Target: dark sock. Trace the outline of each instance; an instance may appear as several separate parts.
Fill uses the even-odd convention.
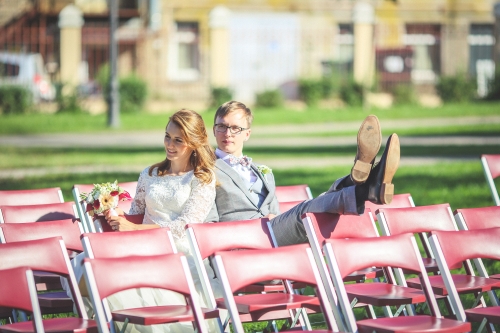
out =
[[[367,183],[366,183],[359,185],[355,186],[355,194],[357,209],[358,213],[360,214],[364,213],[365,203],[365,202],[368,198],[368,194],[369,192]]]
[[[338,189],[352,186],[356,185],[355,184],[350,175],[349,175],[345,177],[340,184],[340,188]]]

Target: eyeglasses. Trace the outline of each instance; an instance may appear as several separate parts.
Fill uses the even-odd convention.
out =
[[[246,128],[235,126],[227,126],[223,124],[215,124],[214,127],[217,132],[222,133],[226,133],[227,129],[229,129],[231,134],[240,134],[243,130],[247,130],[250,128]]]

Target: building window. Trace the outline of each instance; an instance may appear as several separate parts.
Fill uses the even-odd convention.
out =
[[[340,77],[346,77],[352,74],[353,69],[354,47],[353,24],[339,24],[337,27],[337,33],[335,37],[335,46],[333,60],[322,61],[323,76],[337,75]]]
[[[194,22],[176,22],[173,36],[170,43],[169,62],[169,69],[168,76],[171,80],[182,81],[191,81],[196,80],[200,77],[199,64],[200,60],[199,53],[199,30],[198,23]]]
[[[468,37],[469,51],[469,74],[477,80],[478,96],[483,97],[488,93],[488,81],[493,78],[495,70],[495,64],[493,60],[493,50],[495,42],[495,38],[493,34],[493,25],[487,24],[471,24]]]
[[[411,77],[413,82],[417,84],[434,83],[436,80],[440,72],[440,45],[441,34],[439,25],[419,24],[408,24],[406,27],[406,33],[403,37],[404,45],[409,47],[413,50],[412,67]]]

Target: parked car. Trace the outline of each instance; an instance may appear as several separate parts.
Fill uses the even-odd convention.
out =
[[[0,85],[22,85],[29,89],[35,102],[44,101],[51,101],[55,99],[56,93],[54,85],[50,82],[50,78],[45,69],[41,54],[35,53],[18,53],[0,52]]]

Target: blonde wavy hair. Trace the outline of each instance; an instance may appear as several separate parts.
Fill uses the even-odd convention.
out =
[[[189,161],[194,170],[194,174],[202,183],[207,184],[211,183],[214,177],[215,155],[213,150],[209,143],[206,128],[202,117],[194,111],[187,109],[181,109],[173,114],[169,119],[167,126],[172,122],[180,129],[184,141],[189,148],[193,149]],[[151,177],[154,168],[158,167],[158,175],[162,176],[166,175],[172,163],[166,157],[166,159],[151,166],[148,173]]]

